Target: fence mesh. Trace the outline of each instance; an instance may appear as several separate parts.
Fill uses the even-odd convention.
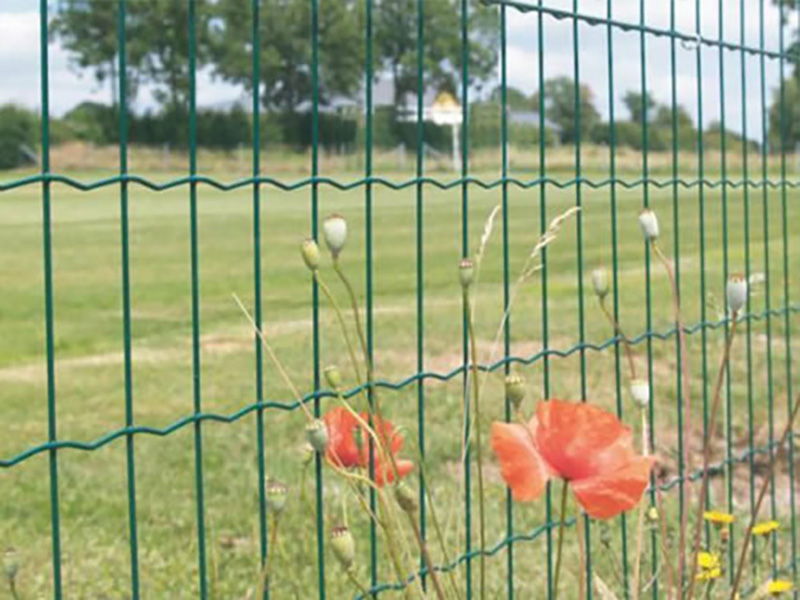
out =
[[[250,194],[251,308],[256,324],[267,325],[275,310],[264,311],[265,290],[274,284],[264,273],[276,231],[264,236],[264,220],[270,218],[270,197],[284,194],[307,207],[311,237],[319,236],[323,196],[349,193],[351,212],[358,212],[365,268],[361,280],[369,357],[381,363],[376,307],[380,284],[374,224],[378,201],[402,193],[413,231],[413,262],[401,264],[415,322],[408,332],[413,358],[402,377],[378,379],[375,388],[400,392],[423,460],[437,450],[438,440],[427,433],[432,384],[461,380],[467,395],[468,336],[465,317],[461,322],[460,365],[440,370],[426,358],[435,342],[428,333],[426,287],[447,270],[435,269],[438,257],[426,252],[429,200],[446,196],[459,221],[444,232],[459,238],[461,256],[470,256],[485,207],[500,203],[499,229],[502,249],[494,279],[499,286],[498,307],[509,307],[517,262],[511,237],[526,234],[513,221],[524,212],[543,234],[550,219],[571,204],[585,209],[576,218],[574,241],[544,253],[541,283],[525,313],[515,312],[502,331],[502,356],[480,367],[487,372],[535,371],[541,398],[564,390],[558,379],[570,378],[583,401],[596,396],[596,368],[606,369],[617,414],[627,416],[622,339],[592,325],[597,316],[584,282],[590,269],[605,258],[612,272],[613,316],[622,322],[630,310],[639,324],[629,342],[644,358],[651,388],[665,403],[649,409],[649,429],[653,446],[675,452],[674,471],[651,485],[649,501],[655,504],[658,484],[683,515],[687,490],[701,475],[683,462],[685,444],[697,452],[697,441],[683,439],[686,398],[681,387],[681,349],[675,327],[658,327],[665,291],[649,248],[621,222],[641,207],[658,206],[687,307],[695,416],[707,427],[709,393],[716,367],[719,332],[730,330],[730,319],[708,300],[739,267],[749,279],[762,274],[764,291],[742,317],[743,341],[726,386],[723,459],[713,468],[724,477],[724,509],[753,506],[758,457],[776,452],[775,424],[785,421],[793,393],[793,335],[800,306],[792,298],[799,216],[787,140],[791,115],[783,75],[797,59],[782,28],[766,30],[766,1],[720,0],[716,8],[703,1],[669,0],[669,25],[650,25],[647,3],[575,0],[567,4],[494,0],[479,6],[459,0],[460,55],[458,96],[462,113],[457,176],[428,173],[423,118],[427,73],[423,49],[435,32],[424,30],[425,0],[416,0],[416,138],[412,176],[397,177],[377,169],[373,149],[374,81],[380,68],[374,55],[373,1],[364,0],[363,177],[331,177],[321,169],[320,0],[311,0],[311,143],[309,176],[292,181],[263,160],[260,97],[252,93],[251,176],[230,181],[201,171],[197,138],[198,74],[195,2],[188,0],[189,149],[187,174],[161,181],[130,170],[126,0],[117,0],[116,47],[119,102],[118,173],[87,181],[51,169],[50,6],[40,0],[41,124],[40,172],[0,182],[1,198],[37,189],[41,204],[47,439],[6,454],[0,462],[6,475],[41,456],[47,458],[53,597],[75,597],[65,578],[62,458],[73,452],[103,452],[116,442],[125,447],[128,570],[113,572],[113,579],[127,581],[125,596],[139,598],[143,552],[137,503],[142,491],[136,448],[141,438],[191,432],[195,532],[184,541],[196,550],[196,595],[213,596],[215,533],[208,528],[205,441],[209,424],[245,422],[256,431],[247,451],[256,457],[258,555],[263,563],[269,552],[270,530],[264,486],[278,453],[268,447],[273,415],[299,412],[299,402],[266,395],[264,379],[272,376],[259,339],[252,346],[252,390],[250,400],[227,412],[205,409],[201,289],[202,248],[213,252],[214,240],[202,240],[199,203],[205,191]],[[64,189],[118,198],[124,421],[91,440],[59,436],[58,331],[53,212]],[[137,317],[131,268],[131,198],[136,189],[184,194],[188,203],[191,411],[161,428],[136,420],[134,329]],[[496,503],[503,521],[486,549],[476,544],[472,443],[463,457],[463,497],[446,501],[460,504],[459,554],[439,568],[460,573],[465,598],[474,596],[477,558],[483,551],[504,581],[494,585],[507,598],[553,596],[554,527],[558,515],[548,492],[543,515],[535,524],[519,514],[508,492]],[[565,165],[554,163],[546,136],[541,133],[530,168],[515,168],[509,129],[509,21],[511,15],[536,41],[531,68],[538,90],[544,90],[550,67],[547,31],[567,23],[571,45],[575,141]],[[474,170],[470,141],[470,15],[485,10],[496,16],[499,39],[499,171]],[[668,90],[670,131],[668,152],[650,153],[653,118],[645,104],[641,113],[641,151],[622,150],[617,141],[619,58],[614,48],[621,36],[635,36],[639,53],[639,93]],[[593,39],[593,53],[604,47],[609,138],[607,147],[587,146],[580,120],[585,36]],[[778,473],[770,488],[771,513],[785,515],[790,525],[782,551],[773,546],[774,570],[798,577],[795,442],[789,441],[787,471]],[[324,306],[317,283],[309,281],[311,325],[306,369],[311,390],[302,398],[319,417],[332,393],[324,387]],[[303,589],[308,596],[328,597],[326,476],[319,456],[313,464],[316,583]],[[381,566],[381,546],[374,522],[367,529],[369,593],[373,597],[409,586]],[[680,147],[679,99],[693,98],[698,124],[692,152]],[[589,578],[605,550],[599,525],[587,518],[583,526]],[[262,47],[260,22],[282,16],[263,11],[258,0],[242,0],[250,14],[252,48]],[[622,516],[613,543],[628,582],[631,527]],[[546,585],[525,588],[527,565],[518,558],[523,548],[532,548]],[[417,479],[422,536],[431,537],[426,478]],[[712,150],[702,124],[708,113],[718,114],[721,134]],[[261,52],[250,52],[251,90],[262,90]],[[769,93],[774,92],[780,116],[778,138],[770,140]],[[659,533],[650,531],[649,573],[659,573]],[[539,93],[536,111],[540,133],[549,127],[546,95]],[[526,336],[533,326],[541,346],[518,346],[517,322]],[[679,29],[680,12],[692,9],[695,28]],[[630,309],[619,290],[635,286],[636,309]],[[552,262],[552,252],[565,253],[572,242],[575,259]],[[553,286],[561,291],[569,312],[554,307]],[[585,243],[586,236],[604,239],[603,253]],[[750,20],[757,20],[757,43],[745,35]],[[470,416],[467,412],[460,435],[470,441]],[[739,22],[732,28],[724,21],[734,10]],[[744,493],[737,488],[736,472],[744,473]],[[629,284],[631,272],[642,273],[641,284]],[[774,91],[767,88],[776,72],[780,82]],[[710,30],[708,12],[716,17],[716,31]],[[503,416],[510,420],[513,412],[506,400]],[[727,135],[730,126],[742,132],[739,138]],[[657,580],[647,593],[659,598]],[[658,64],[648,53],[658,44]]]

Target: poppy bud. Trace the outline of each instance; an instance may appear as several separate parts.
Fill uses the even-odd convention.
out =
[[[344,526],[339,526],[332,529],[330,535],[330,546],[336,558],[345,570],[349,570],[355,561],[355,541],[348,527]]]
[[[650,402],[650,390],[648,380],[640,379],[635,379],[631,381],[630,388],[631,394],[635,403],[641,408],[643,409],[648,407]]]
[[[306,434],[309,443],[314,450],[319,453],[323,453],[327,448],[329,438],[326,425],[321,419],[316,419],[306,426]]]
[[[638,218],[640,227],[647,241],[656,240],[659,236],[659,225],[656,213],[649,209],[643,209]]]
[[[513,406],[518,411],[525,397],[525,387],[523,378],[516,374],[509,374],[505,380],[505,390],[507,399]]]
[[[315,271],[319,268],[320,256],[319,248],[317,242],[310,238],[304,241],[301,246],[301,254],[306,265],[311,271]]]
[[[283,484],[275,480],[270,480],[266,483],[265,492],[267,508],[276,515],[279,515],[285,508],[288,492],[288,488]]]
[[[611,545],[611,534],[610,529],[606,523],[601,521],[600,524],[600,540],[603,545],[607,547]]]
[[[657,509],[655,506],[651,506],[648,510],[646,515],[648,521],[652,524],[658,523],[659,518],[659,514]]]
[[[468,258],[464,258],[460,261],[459,268],[459,278],[461,286],[465,290],[469,288],[472,284],[474,276],[474,268],[472,260]]]
[[[347,224],[345,219],[341,215],[333,214],[326,218],[323,224],[323,233],[325,241],[334,259],[338,258],[338,256],[343,249],[345,245],[347,237]]]
[[[739,312],[746,304],[748,293],[748,288],[746,279],[740,274],[734,274],[729,277],[727,284],[726,291],[728,306],[732,312]]]
[[[302,446],[300,450],[301,458],[301,463],[305,466],[309,465],[315,456],[316,452],[309,442],[305,442]]]
[[[341,388],[342,382],[342,377],[338,367],[334,365],[330,365],[324,369],[324,375],[327,382],[329,386],[332,390],[336,391]]]
[[[593,288],[595,293],[600,300],[603,300],[609,292],[609,275],[608,270],[604,267],[598,267],[592,271],[591,276]]]
[[[11,547],[6,549],[3,555],[3,570],[5,575],[9,582],[14,582],[17,576],[19,570],[20,564],[18,552],[15,548]]]
[[[416,510],[417,506],[417,500],[411,488],[401,481],[395,487],[395,497],[399,505],[405,512],[410,513]]]

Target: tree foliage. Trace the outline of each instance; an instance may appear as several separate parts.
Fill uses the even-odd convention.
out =
[[[561,143],[575,143],[580,135],[581,139],[588,140],[590,133],[600,121],[600,115],[594,105],[593,91],[585,84],[581,84],[577,91],[574,80],[565,76],[545,80],[544,91],[544,102],[547,120],[557,128]],[[538,110],[540,103],[539,91],[533,96],[533,107]]]

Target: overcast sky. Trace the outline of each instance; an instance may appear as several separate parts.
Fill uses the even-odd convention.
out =
[[[0,103],[15,102],[36,108],[40,105],[38,0],[0,0]],[[761,137],[761,59],[749,54],[745,60],[746,77],[744,98],[748,112],[743,113],[742,101],[741,52],[724,50],[723,57],[727,125],[741,132],[744,118],[749,138]],[[538,86],[538,14],[509,11],[508,50],[509,83],[531,94]],[[106,102],[111,98],[109,88],[96,83],[90,73],[79,74],[70,66],[69,55],[55,42],[50,47],[51,108],[54,115],[62,114],[81,101],[91,99]],[[589,85],[595,93],[595,104],[605,117],[609,113],[607,27],[579,26],[579,64],[581,81]],[[638,32],[615,31],[613,35],[615,103],[618,119],[627,115],[620,100],[626,91],[641,89],[640,38]],[[574,74],[572,21],[556,19],[546,14],[544,18],[545,77]],[[739,45],[744,22],[744,46],[760,47],[761,0],[723,0],[723,38]],[[669,103],[672,92],[669,39],[647,35],[647,87],[659,102]],[[703,95],[703,119],[706,124],[720,118],[720,68],[718,48],[702,45],[703,76],[701,83]],[[698,85],[694,44],[677,42],[677,99],[696,118]],[[227,104],[242,97],[241,89],[214,81],[207,72],[198,76],[198,100],[201,105]],[[769,50],[778,50],[780,15],[770,0],[764,0],[764,46]],[[676,30],[692,35],[696,32],[696,0],[675,0]],[[717,1],[702,0],[701,36],[714,40],[720,36],[720,18]],[[660,29],[670,28],[670,2],[666,0],[645,0],[647,25]],[[640,23],[639,0],[613,0],[613,20]],[[768,105],[779,81],[779,63],[767,57],[764,61],[767,99]],[[579,13],[606,17],[607,0],[578,0]],[[154,106],[150,91],[141,90],[136,107],[139,111]],[[570,10],[574,0],[545,0],[545,6]],[[787,30],[787,44],[797,25],[794,17]],[[744,20],[739,6],[744,2]]]

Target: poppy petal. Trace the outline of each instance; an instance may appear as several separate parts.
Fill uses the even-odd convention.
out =
[[[324,415],[324,421],[327,427],[329,439],[326,456],[329,461],[338,466],[348,468],[360,465],[360,455],[354,432],[358,424],[357,418],[344,407],[336,407]]]
[[[537,447],[546,462],[562,477],[569,480],[576,480],[593,477],[610,471],[614,471],[626,464],[636,456],[633,448],[631,431],[614,414],[587,403],[575,403],[556,400],[550,400],[538,403],[535,435]]]
[[[390,463],[384,467],[381,463],[376,462],[375,467],[375,482],[378,487],[382,487],[386,482],[391,483],[394,481],[394,471]],[[413,469],[414,465],[412,461],[403,459],[395,459],[398,477],[402,478],[409,474]]]
[[[491,443],[501,465],[501,473],[504,480],[511,489],[513,498],[518,501],[531,501],[540,497],[549,478],[549,469],[537,451],[534,444],[531,431],[524,425],[496,422],[492,424],[491,435]]]
[[[647,486],[651,469],[654,461],[652,457],[636,457],[627,464],[613,472],[599,476],[570,482],[572,489],[579,503],[591,517],[598,519],[608,519],[632,508],[639,502]]]

